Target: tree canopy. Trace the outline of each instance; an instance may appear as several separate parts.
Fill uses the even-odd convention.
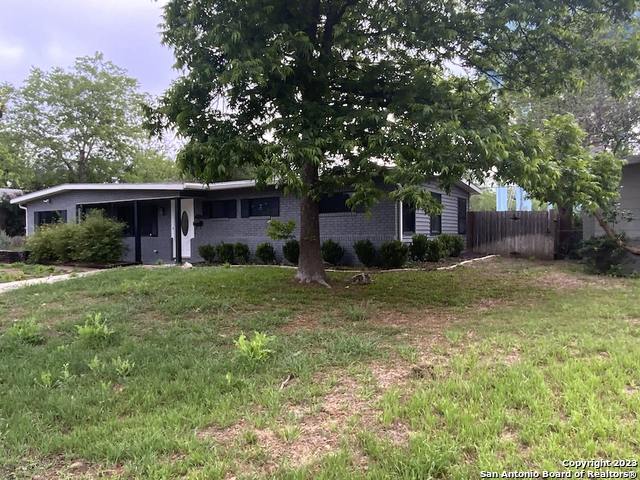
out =
[[[35,67],[19,89],[6,86],[0,91],[0,103],[3,113],[0,123],[0,157],[2,161],[0,182],[26,189],[35,189],[66,182],[101,182],[121,180],[141,168],[140,161],[148,164],[151,157],[158,159],[156,167],[161,170],[161,177],[168,175],[168,160],[160,155],[148,141],[148,133],[143,127],[143,104],[148,101],[148,97],[140,92],[137,80],[128,76],[124,70],[104,59],[102,53],[91,56],[78,58],[72,69],[54,68],[48,72]],[[146,172],[143,176],[147,179],[155,178],[149,168],[145,166]]]
[[[182,76],[166,93],[149,120],[157,131],[173,126],[187,141],[178,158],[183,169],[204,182],[223,179],[236,168],[250,166],[259,182],[277,185],[301,198],[299,280],[325,282],[319,246],[318,200],[322,194],[345,188],[353,190],[351,205],[369,207],[384,194],[431,211],[439,208],[421,186],[426,178],[436,175],[445,190],[462,177],[481,179],[490,171],[512,182],[556,172],[543,166],[553,155],[540,155],[546,144],[536,133],[513,124],[511,108],[495,99],[505,91],[522,90],[547,95],[578,81],[595,68],[607,74],[607,83],[620,92],[637,78],[638,46],[634,14],[639,2],[598,0],[543,1],[461,0],[449,2],[422,0],[300,0],[172,0],[165,6],[164,41],[173,48]]]

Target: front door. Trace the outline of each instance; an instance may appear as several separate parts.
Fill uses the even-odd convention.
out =
[[[191,240],[195,237],[194,216],[194,199],[181,199],[180,203],[181,209],[179,225],[177,225],[181,239],[181,255],[183,259],[189,259],[191,256]],[[174,259],[176,255],[175,246],[176,223],[175,207],[177,202],[173,201],[171,205],[172,209],[172,229],[173,249]]]

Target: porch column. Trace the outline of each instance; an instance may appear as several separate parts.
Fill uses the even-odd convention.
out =
[[[140,217],[140,201],[134,201],[134,241],[135,263],[142,264],[141,240]]]
[[[176,197],[175,202],[175,217],[174,221],[175,225],[175,233],[174,231],[175,239],[175,261],[178,265],[182,263],[182,252],[181,239],[182,235],[181,226],[181,215],[182,217],[181,199]]]

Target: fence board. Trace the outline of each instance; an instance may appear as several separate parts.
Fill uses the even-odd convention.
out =
[[[509,211],[505,212],[469,212],[468,245],[471,250],[478,253],[487,254],[516,255],[544,259],[553,259],[556,252],[556,217],[555,212],[518,212]]]

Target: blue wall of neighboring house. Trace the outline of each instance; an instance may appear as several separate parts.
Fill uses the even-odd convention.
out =
[[[217,244],[223,242],[240,242],[248,244],[253,253],[258,243],[269,242],[275,246],[278,260],[282,260],[282,241],[273,241],[266,236],[267,221],[272,217],[257,217],[241,218],[240,199],[280,196],[280,217],[274,217],[281,221],[295,220],[298,225],[299,201],[295,197],[285,196],[275,190],[257,190],[253,188],[205,192],[199,191],[189,192],[120,190],[98,191],[74,191],[59,193],[48,198],[46,203],[39,199],[27,204],[28,233],[33,233],[36,211],[66,210],[68,222],[76,221],[78,205],[95,203],[137,200],[153,202],[158,206],[158,237],[141,237],[142,263],[171,262],[173,258],[173,241],[171,231],[171,197],[194,198],[195,216],[202,216],[203,201],[233,199],[237,201],[237,218],[201,219],[202,225],[196,227],[195,234],[191,247],[192,257],[186,260],[193,262],[201,261],[197,248],[204,244]],[[340,243],[346,249],[344,263],[358,263],[353,249],[353,242],[369,238],[377,247],[385,241],[398,239],[399,223],[399,209],[397,203],[388,199],[382,199],[368,214],[359,212],[329,213],[320,215],[321,240],[331,239]],[[458,234],[458,197],[469,198],[468,192],[456,187],[448,195],[432,184],[425,186],[430,190],[442,193],[442,233]],[[429,216],[423,212],[416,211],[416,233],[429,234]],[[125,237],[124,242],[127,247],[126,261],[134,261],[134,237]],[[403,241],[410,241],[410,235],[403,235]],[[298,226],[295,233],[299,237]]]

